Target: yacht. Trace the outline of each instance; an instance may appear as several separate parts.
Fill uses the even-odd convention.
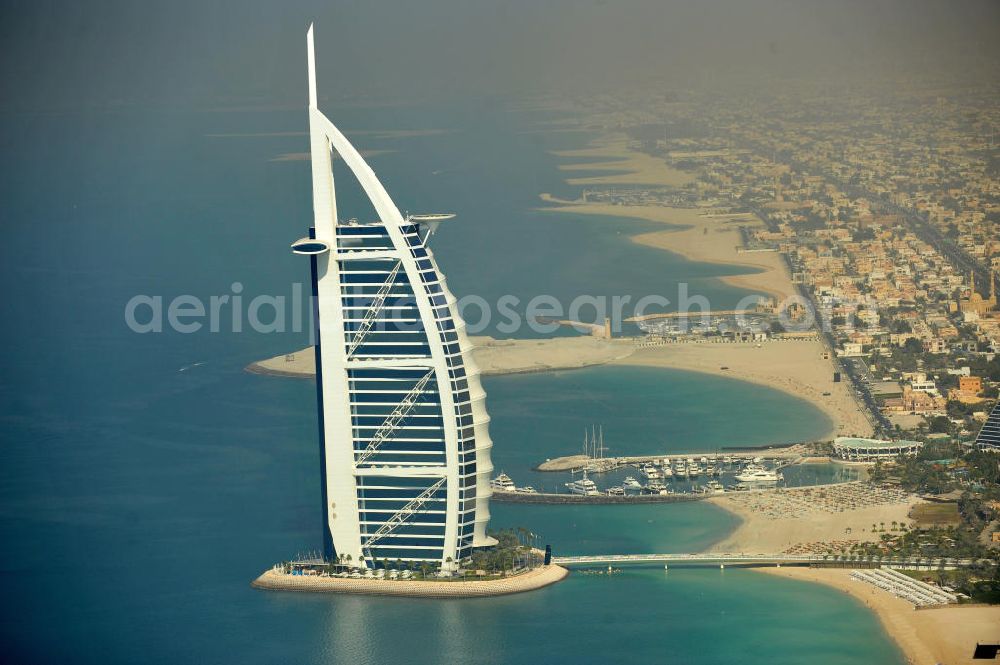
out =
[[[525,487],[516,488],[516,493],[529,494],[538,494],[537,490],[531,486],[523,486]]]
[[[627,476],[623,482],[623,488],[627,490],[641,490],[642,486],[635,478],[631,476]]]
[[[688,470],[688,475],[692,478],[696,478],[700,476],[703,470],[697,465],[691,465]]]
[[[704,493],[709,494],[722,494],[726,492],[726,488],[718,481],[713,480],[706,483],[703,487]]]
[[[735,479],[740,482],[751,483],[776,483],[780,478],[779,473],[768,469],[758,464],[750,464],[742,471],[735,476]]]
[[[684,479],[688,478],[688,468],[684,463],[679,463],[674,472],[675,477],[679,479]]]
[[[648,480],[660,479],[662,476],[659,470],[651,464],[647,463],[640,470],[641,473],[646,476]]]
[[[492,480],[490,484],[492,489],[501,491],[510,492],[516,491],[515,485],[511,478],[505,473],[501,472],[501,474]]]
[[[674,473],[672,469],[669,465],[664,465],[662,473],[664,478],[669,479],[673,477]]]
[[[582,478],[565,484],[570,493],[580,495],[599,495],[600,493],[595,483],[587,477],[586,471],[584,471]]]
[[[625,496],[625,492],[624,487],[616,486],[612,486],[614,487],[609,487],[606,491],[607,496]]]

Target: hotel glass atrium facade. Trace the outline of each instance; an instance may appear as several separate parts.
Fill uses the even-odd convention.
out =
[[[451,570],[475,548],[495,543],[486,534],[491,473],[489,423],[478,370],[469,357],[470,345],[452,295],[427,244],[431,229],[445,216],[402,216],[375,174],[346,138],[317,108],[312,28],[308,36],[310,99],[309,104],[314,220],[309,236],[292,244],[293,252],[310,256],[318,326],[316,357],[324,505],[324,555],[331,560],[348,557],[373,568],[387,561],[429,561]],[[342,222],[338,216],[332,168],[332,151],[338,153],[370,199],[379,219],[371,222]]]

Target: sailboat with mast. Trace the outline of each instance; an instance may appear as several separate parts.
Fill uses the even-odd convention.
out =
[[[605,454],[606,448],[604,443],[603,426],[592,425],[589,431],[585,428],[584,435],[584,454],[588,459],[584,469],[592,473],[603,473],[613,469],[616,465],[613,459],[606,459]]]

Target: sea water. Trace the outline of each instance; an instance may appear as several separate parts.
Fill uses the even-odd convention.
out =
[[[836,591],[745,571],[636,569],[611,577],[577,575],[542,591],[503,598],[448,602],[261,592],[248,582],[275,562],[318,547],[321,514],[313,384],[251,375],[242,370],[248,362],[305,345],[308,333],[258,334],[225,322],[218,332],[136,334],[124,323],[124,304],[137,293],[157,296],[237,294],[286,293],[308,270],[286,247],[310,225],[308,163],[281,156],[305,150],[304,137],[261,135],[304,129],[305,113],[125,109],[9,116],[2,125],[4,243],[0,244],[0,273],[6,288],[0,337],[6,365],[0,376],[0,520],[4,658],[13,662],[108,663],[444,663],[501,662],[845,663],[902,662],[863,606]],[[358,141],[367,149],[392,149],[372,161],[403,209],[459,212],[463,218],[434,237],[439,257],[457,293],[573,294],[589,288],[640,293],[692,276],[727,305],[745,293],[714,281],[711,268],[633,244],[602,222],[531,214],[539,191],[562,193],[548,148],[570,143],[570,137],[520,133],[519,115],[472,109],[327,110],[346,129],[449,129],[446,134]],[[573,377],[490,379],[497,461],[514,467],[574,451],[583,425],[600,416],[612,445],[622,448],[800,439],[823,429],[817,415],[790,398],[722,379],[636,369],[609,369]],[[727,535],[735,520],[713,506],[693,505],[614,507],[494,506],[493,527],[525,525],[563,552],[696,551]],[[662,398],[659,426],[649,430],[641,412],[594,411],[637,385],[635,400]],[[523,414],[544,403],[553,422],[527,456]],[[740,400],[756,406],[760,413],[737,410]],[[700,402],[715,393],[711,412]]]

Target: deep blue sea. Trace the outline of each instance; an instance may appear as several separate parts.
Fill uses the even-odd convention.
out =
[[[803,663],[902,663],[901,657],[864,606],[833,590],[744,571],[635,569],[613,577],[575,575],[544,591],[496,599],[442,602],[259,592],[248,583],[270,564],[319,546],[320,504],[313,384],[247,374],[246,363],[306,345],[307,332],[233,332],[230,307],[218,332],[136,334],[125,325],[124,306],[136,294],[162,297],[230,295],[288,294],[309,270],[287,247],[307,229],[311,215],[308,162],[286,157],[305,149],[305,112],[189,112],[128,108],[112,112],[6,115],[0,125],[0,183],[3,369],[0,376],[0,582],[4,601],[0,637],[4,661],[23,663]],[[727,306],[746,293],[713,280],[721,269],[630,243],[627,234],[649,228],[641,222],[537,214],[538,192],[576,195],[561,183],[550,149],[580,145],[586,134],[537,131],[537,115],[506,110],[492,102],[439,109],[419,107],[326,109],[364,150],[384,150],[371,161],[403,210],[459,213],[433,240],[454,292],[485,297],[674,293],[679,280]],[[584,426],[600,421],[615,451],[700,448],[810,439],[829,428],[821,413],[792,397],[727,379],[660,370],[605,368],[566,373],[488,379],[497,465],[525,478],[540,460],[577,451]],[[735,519],[708,504],[636,506],[497,506],[493,526],[529,526],[560,552],[696,551],[724,537]],[[355,194],[341,196],[341,215],[366,217]],[[398,130],[445,130],[402,136]]]

